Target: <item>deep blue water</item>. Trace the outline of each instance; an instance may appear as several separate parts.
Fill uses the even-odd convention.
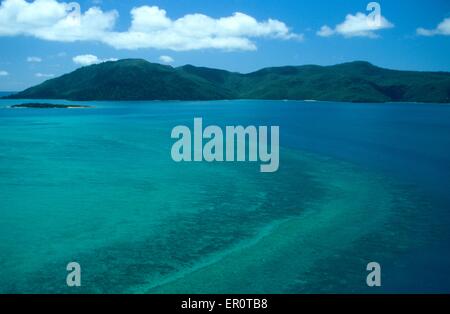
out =
[[[437,104],[360,104],[321,102],[247,101],[188,102],[90,102],[94,108],[83,110],[42,110],[5,108],[18,101],[0,100],[0,161],[2,210],[0,238],[2,247],[0,266],[11,275],[0,278],[0,291],[63,291],[52,273],[46,274],[44,270],[70,258],[71,254],[87,260],[109,260],[113,251],[120,269],[114,287],[105,279],[92,280],[87,292],[144,292],[162,286],[161,291],[178,291],[184,288],[191,292],[216,292],[206,284],[211,274],[226,273],[235,264],[252,263],[262,251],[238,255],[239,249],[259,240],[260,234],[283,219],[300,219],[300,226],[309,228],[314,221],[301,225],[304,209],[310,207],[325,208],[330,200],[342,198],[335,209],[368,209],[361,213],[366,221],[371,219],[371,212],[396,212],[384,220],[373,224],[373,229],[367,234],[337,217],[330,230],[352,230],[352,234],[343,233],[340,241],[332,244],[345,254],[366,256],[373,250],[383,261],[385,282],[382,292],[450,292],[450,286],[450,116],[450,106]],[[193,117],[202,117],[204,125],[279,125],[282,151],[279,173],[264,176],[252,165],[175,165],[170,159],[171,129],[178,124],[192,125]],[[318,292],[367,291],[354,279],[359,276],[342,263],[337,269],[348,286],[339,287],[330,275],[327,289],[315,275],[308,278],[300,270],[296,281],[284,282],[292,276],[281,272],[269,280],[242,269],[242,276],[257,284],[252,291],[271,292],[292,292]],[[335,267],[322,261],[332,258],[324,253],[317,260],[300,254],[315,247],[298,248],[298,254],[283,252],[281,243],[279,253],[266,253],[264,260],[273,260],[260,268],[277,274],[276,260],[287,260],[290,253],[298,269],[306,265],[317,272],[327,272]],[[226,287],[228,292],[246,292],[244,284],[223,279],[216,287]],[[287,243],[296,236],[308,238],[306,234],[274,234],[265,238],[275,246],[277,237]],[[105,270],[97,262],[96,266],[86,263],[100,278]],[[158,255],[158,261],[135,263],[141,258],[148,258]],[[190,273],[199,267],[205,271],[203,276]],[[361,200],[353,201],[351,194],[360,191]],[[141,280],[139,273],[149,273],[149,280]],[[389,236],[401,229],[403,238]],[[186,281],[171,279],[187,273]],[[49,241],[50,247],[40,247],[42,241]],[[21,276],[21,280],[13,284],[14,276]],[[29,285],[43,280],[43,285]],[[266,284],[276,291],[264,289]]]
[[[0,97],[2,97],[10,95],[14,93],[15,92],[0,91]]]

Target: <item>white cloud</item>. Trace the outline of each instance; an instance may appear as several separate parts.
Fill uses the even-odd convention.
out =
[[[96,64],[109,61],[116,61],[119,59],[113,58],[105,59],[101,59],[94,55],[90,54],[85,54],[87,55],[79,55],[72,58],[73,62],[82,66],[86,66],[94,64]]]
[[[417,34],[423,36],[428,36],[443,35],[450,36],[450,18],[446,18],[440,23],[438,25],[435,29],[430,29],[432,30],[422,28],[418,28],[417,30]]]
[[[23,35],[32,36],[40,39],[65,42],[71,42],[79,40],[98,40],[106,32],[112,29],[118,16],[117,11],[104,12],[100,9],[96,7],[89,8],[83,15],[81,12],[77,15],[77,10],[70,4],[53,0],[36,0],[32,2],[28,2],[24,0],[4,0],[0,6],[0,36],[12,36]]]
[[[54,74],[48,74],[40,73],[36,73],[35,76],[39,78],[51,78],[55,76]]]
[[[164,55],[159,57],[160,62],[166,63],[169,64],[174,62],[175,61],[172,57]]]
[[[384,29],[391,28],[395,26],[390,22],[383,16],[380,17],[380,22],[378,25],[374,23],[370,19],[370,17],[363,13],[359,12],[355,14],[357,15],[348,14],[345,19],[342,23],[337,25],[334,29],[326,25],[322,26],[320,30],[316,33],[318,36],[327,37],[334,35],[339,35],[343,36],[347,38],[354,37],[360,37],[377,38],[378,36],[377,31]]]
[[[42,62],[42,59],[39,57],[27,57],[27,62],[34,63],[38,63]]]
[[[292,33],[283,22],[272,19],[261,22],[250,16],[239,12],[235,13],[231,16],[215,19],[202,14],[189,14],[175,20],[170,19],[167,15],[166,11],[157,7],[142,6],[131,10],[132,22],[128,32],[113,33],[104,41],[112,46],[121,49],[133,49],[146,48],[169,49],[177,51],[204,49],[208,48],[226,50],[257,50],[256,44],[250,39],[263,37],[287,40],[292,39],[302,40],[304,36]]]
[[[0,72],[0,76],[7,76],[10,74],[6,71],[2,70]]]
[[[82,41],[95,41],[104,43],[118,49],[130,49],[151,48],[177,50],[213,49],[230,50],[253,50],[257,48],[253,38],[268,38],[286,40],[301,40],[304,35],[292,33],[284,22],[273,19],[259,21],[248,15],[238,12],[226,17],[214,18],[201,14],[189,14],[177,19],[168,18],[166,11],[156,6],[144,6],[136,7],[131,10],[131,24],[128,30],[123,32],[113,31],[119,14],[116,10],[104,12],[99,7],[92,7],[83,13],[75,14],[71,11],[73,7],[69,4],[55,0],[37,0],[30,2],[23,0],[4,0],[0,6],[0,36],[9,36],[26,35],[45,40],[65,42]]]
[[[322,37],[328,37],[333,35],[334,34],[334,30],[329,27],[330,26],[325,25],[321,27],[321,29],[317,32],[317,36],[318,35]]]
[[[80,65],[84,66],[100,63],[100,61],[98,57],[94,55],[88,54],[86,55],[80,55],[73,58],[73,62]]]

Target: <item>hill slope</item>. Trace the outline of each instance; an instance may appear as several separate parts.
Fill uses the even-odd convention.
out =
[[[242,74],[208,68],[196,67],[189,65],[177,68],[152,63],[138,59],[126,59],[114,62],[108,62],[81,68],[71,73],[48,81],[19,93],[8,96],[8,98],[37,99],[98,100],[207,100],[230,99],[280,99],[303,100],[307,99],[358,102],[375,102],[400,101],[450,103],[450,72],[421,72],[388,70],[360,61],[325,67],[310,65],[267,68],[248,74]]]

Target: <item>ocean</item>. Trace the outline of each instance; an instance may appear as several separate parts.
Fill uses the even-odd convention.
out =
[[[405,103],[365,104],[290,101],[128,102],[78,102],[43,100],[38,102],[90,105],[90,109],[11,109],[7,107],[22,101],[0,99],[0,293],[311,293],[450,292],[450,109],[450,105]],[[280,126],[280,167],[276,173],[260,173],[258,163],[175,163],[171,157],[171,130],[178,125],[192,125],[195,117],[203,118],[204,125]],[[371,262],[380,263],[382,271],[382,287],[369,288],[366,283],[366,265]],[[81,265],[81,287],[68,287],[66,265],[75,261]]]

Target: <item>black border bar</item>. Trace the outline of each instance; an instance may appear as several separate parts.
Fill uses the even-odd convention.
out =
[[[109,308],[126,312],[133,308],[141,308],[143,313],[162,313],[167,312],[190,313],[280,313],[302,313],[306,310],[334,310],[356,311],[360,314],[376,310],[382,313],[394,307],[400,309],[411,308],[415,310],[421,309],[427,311],[439,308],[450,308],[450,295],[385,295],[380,294],[376,295],[0,295],[0,303],[2,308],[7,305],[13,308],[30,307],[36,309],[40,307],[69,311],[75,310],[79,311],[94,308],[104,309]],[[202,309],[182,309],[182,303],[189,300],[194,301],[215,301],[213,312],[206,308]],[[228,305],[232,305],[233,299],[242,300],[240,304],[246,307],[231,308],[226,306],[228,299]],[[267,308],[255,306],[254,299],[260,300],[267,299]]]

